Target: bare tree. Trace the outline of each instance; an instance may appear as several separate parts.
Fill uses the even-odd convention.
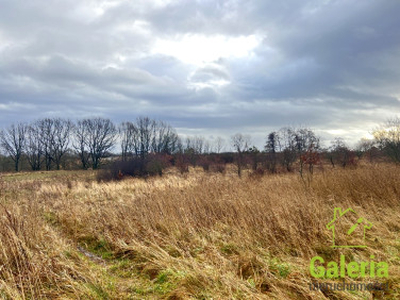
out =
[[[211,151],[211,145],[209,141],[207,140],[205,140],[203,149],[203,153],[209,153],[207,154],[211,153],[212,149]]]
[[[296,161],[297,155],[296,150],[296,146],[295,142],[293,138],[295,130],[291,128],[287,127],[283,128],[281,128],[275,137],[278,147],[280,153],[281,151],[281,162],[282,166],[286,168],[287,171],[292,171],[292,166],[295,161]]]
[[[242,153],[248,149],[251,139],[252,138],[248,135],[244,135],[240,133],[238,133],[233,136],[232,137],[232,145],[235,151],[239,153]]]
[[[70,137],[73,124],[70,120],[67,120],[58,118],[53,120],[54,124],[53,123],[52,143],[51,150],[52,154],[51,157],[56,165],[56,169],[59,170],[61,164],[62,158],[67,151],[70,143]]]
[[[25,152],[30,166],[33,171],[40,170],[43,160],[43,151],[41,143],[41,134],[37,122],[34,123],[28,126],[27,131],[26,143]]]
[[[293,136],[295,147],[299,160],[299,173],[303,178],[303,167],[306,162],[309,166],[310,173],[312,173],[314,162],[315,164],[316,160],[320,146],[320,142],[319,137],[317,137],[313,131],[307,128],[300,128],[292,132]]]
[[[136,122],[138,133],[140,151],[140,155],[142,159],[144,159],[146,155],[150,152],[155,128],[155,121],[147,117],[139,117]]]
[[[124,122],[119,126],[119,131],[121,139],[121,148],[122,156],[123,160],[127,160],[130,157],[134,156],[138,156],[139,152],[139,143],[138,130],[136,126],[131,122]]]
[[[205,141],[204,137],[200,136],[195,136],[193,139],[193,143],[194,143],[193,147],[195,151],[196,154],[202,154],[204,150]]]
[[[217,137],[214,143],[215,151],[217,153],[219,153],[224,149],[225,145],[225,140],[223,138],[219,137]]]
[[[83,123],[86,128],[87,134],[84,138],[84,142],[88,150],[90,156],[93,169],[97,169],[99,166],[101,160],[109,150],[111,150],[114,146],[117,134],[117,130],[115,126],[111,120],[102,118],[83,119]]]
[[[277,143],[280,152],[282,152],[282,164],[288,171],[292,171],[292,167],[293,163],[297,160],[299,161],[299,171],[302,176],[304,163],[307,161],[311,162],[311,160],[305,160],[303,155],[318,152],[320,145],[319,139],[312,130],[303,127],[297,128],[286,127],[281,129],[274,137]],[[312,168],[311,164],[310,166],[311,170]]]
[[[180,154],[184,153],[185,148],[184,143],[182,140],[182,138],[178,136],[177,138],[176,145],[176,152],[178,153],[182,153]]]
[[[19,170],[19,162],[24,148],[26,136],[27,129],[26,125],[22,123],[18,123],[17,125],[12,124],[9,128],[1,131],[0,136],[0,145],[11,158],[14,162],[15,166],[15,171],[18,172]]]
[[[329,155],[330,160],[333,167],[337,164],[340,164],[344,169],[347,165],[351,165],[355,163],[354,158],[354,154],[349,148],[344,141],[343,138],[337,137],[331,143],[331,145]]]
[[[356,148],[357,156],[360,158],[364,156],[365,154],[368,157],[370,162],[372,162],[374,157],[377,155],[378,148],[377,150],[376,145],[377,144],[376,140],[364,138],[361,138],[358,142],[356,146]]]
[[[55,130],[54,129],[55,122],[54,119],[48,118],[44,118],[46,119],[41,119],[37,121],[36,120],[36,125],[39,130],[40,141],[40,145],[41,145],[44,158],[44,161],[46,170],[50,170],[53,159],[53,154],[54,134]]]
[[[190,149],[193,149],[194,152],[194,144],[192,138],[193,137],[188,136],[185,138],[184,145],[184,150],[186,151]]]
[[[380,147],[394,162],[399,163],[400,161],[400,117],[396,117],[388,120],[378,128],[373,131],[373,135]]]
[[[87,169],[89,166],[89,149],[87,143],[87,139],[89,132],[88,126],[87,124],[87,120],[79,120],[74,128],[73,132],[74,136],[74,141],[73,146],[79,157],[82,164],[83,169]]]
[[[164,122],[160,121],[154,121],[154,127],[152,147],[152,152],[158,153],[171,154],[175,152],[177,148],[178,136],[175,130],[171,126]]]
[[[241,173],[244,163],[244,159],[243,152],[247,151],[249,147],[250,141],[251,140],[250,136],[241,134],[242,133],[238,133],[231,137],[232,145],[234,149],[237,153],[236,161],[237,169],[238,176],[241,177]]]
[[[178,150],[179,139],[177,133],[171,126],[164,122],[156,121],[146,117],[138,117],[135,123],[129,122],[125,122],[120,125],[120,129],[122,154],[125,160],[128,155],[140,156],[143,160],[149,153],[155,153],[172,154]]]

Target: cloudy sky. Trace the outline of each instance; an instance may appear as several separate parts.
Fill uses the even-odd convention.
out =
[[[287,1],[253,0],[40,0],[0,0],[0,126],[4,127],[13,122],[28,121],[47,116],[75,118],[95,116],[108,117],[115,121],[133,120],[138,116],[148,116],[170,122],[181,134],[202,135],[211,139],[219,135],[227,137],[237,132],[252,134],[254,144],[261,146],[267,133],[286,125],[305,125],[314,129],[327,141],[337,136],[345,137],[350,144],[367,134],[377,124],[400,113],[400,0],[331,0],[291,0]]]

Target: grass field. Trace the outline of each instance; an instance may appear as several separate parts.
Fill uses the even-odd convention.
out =
[[[356,169],[333,169],[318,172],[306,181],[301,180],[299,174],[283,174],[251,178],[244,176],[241,180],[234,174],[207,174],[194,169],[185,177],[172,172],[162,177],[147,179],[128,179],[117,182],[101,183],[95,182],[95,172],[71,171],[11,174],[4,174],[0,180],[0,291],[2,298],[100,299],[297,299],[400,299],[400,167],[384,164],[376,166],[361,166]],[[308,284],[313,281],[309,268],[311,258],[318,255],[329,261],[339,261],[340,253],[355,262],[368,261],[373,253],[376,261],[386,261],[389,266],[389,278],[345,278],[349,282],[377,281],[389,284],[389,291],[312,291]],[[325,225],[332,220],[335,207],[352,208],[375,225],[366,235],[367,248],[351,249],[332,249],[332,233]],[[332,282],[332,279],[322,278],[319,282]]]

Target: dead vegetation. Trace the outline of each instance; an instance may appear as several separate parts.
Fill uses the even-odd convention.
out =
[[[57,180],[47,180],[25,177],[1,180],[0,209],[0,292],[3,298],[49,298],[150,299],[159,298],[182,299],[190,298],[205,299],[373,299],[370,292],[326,292],[310,291],[308,284],[312,281],[308,267],[311,257],[319,255],[330,260],[337,260],[341,253],[360,261],[369,260],[370,254],[389,263],[389,293],[375,293],[374,298],[399,298],[400,255],[400,173],[398,167],[389,165],[369,166],[352,169],[316,172],[306,185],[297,174],[282,174],[252,177],[204,173],[198,169],[183,176],[177,173],[167,174],[161,178],[129,179],[116,182],[98,183],[93,179],[87,180],[80,174],[56,176]],[[367,235],[369,245],[368,249],[339,251],[331,248],[331,233],[325,226],[332,219],[334,207],[351,207],[374,224],[372,232]]]

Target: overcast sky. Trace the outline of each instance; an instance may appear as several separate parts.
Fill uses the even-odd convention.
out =
[[[14,122],[29,121],[48,116],[75,118],[95,116],[108,117],[115,121],[133,120],[138,116],[148,116],[170,122],[181,134],[202,135],[211,139],[219,135],[226,137],[238,132],[251,134],[254,144],[261,147],[267,133],[287,125],[305,125],[314,129],[327,141],[337,136],[345,137],[350,144],[364,136],[377,124],[400,113],[400,0],[342,0],[337,1],[321,0],[260,1],[175,0],[0,0],[0,126],[4,127]]]

